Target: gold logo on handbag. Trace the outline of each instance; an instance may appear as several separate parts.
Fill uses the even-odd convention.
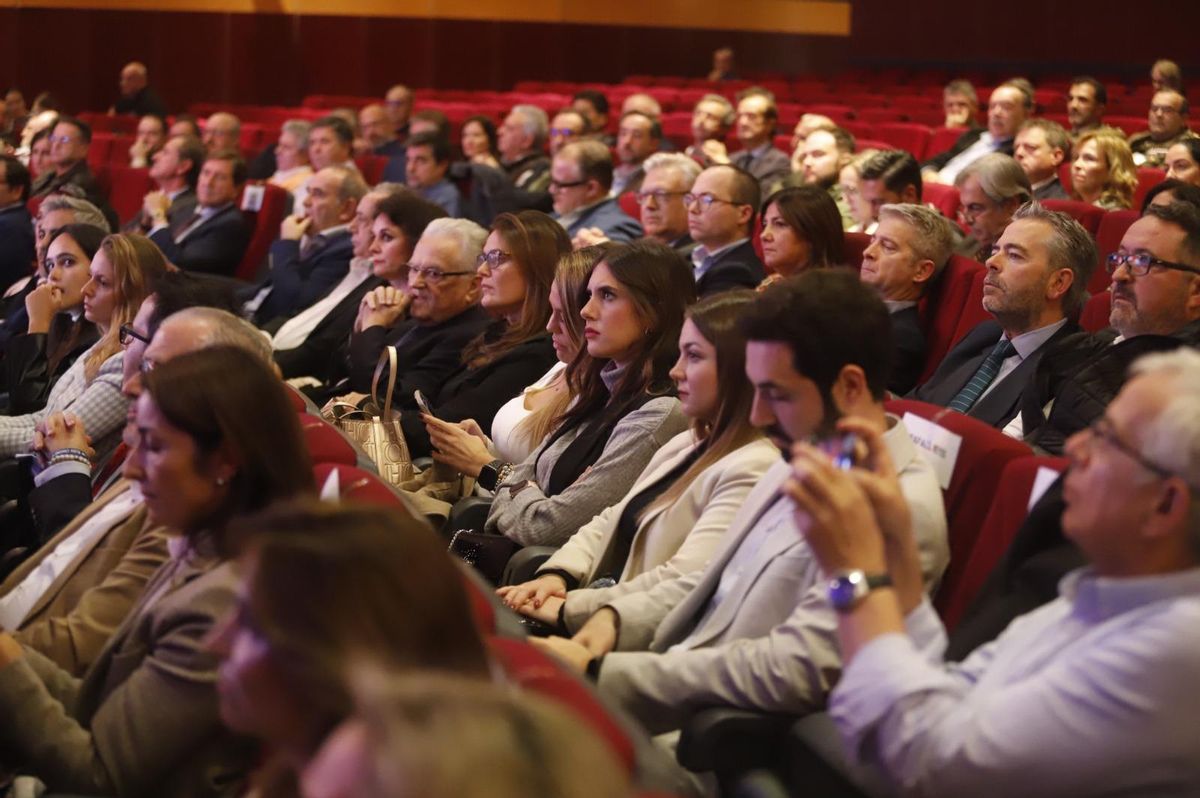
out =
[[[393,398],[397,377],[397,349],[389,345],[377,364],[372,382],[371,400],[362,407],[339,399],[329,403],[323,411],[323,416],[359,445],[376,466],[381,477],[390,484],[397,486],[413,477],[414,470],[411,456],[401,427],[399,411],[393,408]],[[385,366],[389,373],[383,405],[379,405],[378,388]]]

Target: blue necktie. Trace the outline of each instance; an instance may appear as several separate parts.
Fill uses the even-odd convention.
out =
[[[947,405],[951,409],[966,414],[995,379],[1003,361],[1017,352],[1009,339],[1001,338],[984,360],[974,375],[954,399]]]

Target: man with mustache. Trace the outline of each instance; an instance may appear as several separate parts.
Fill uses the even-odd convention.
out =
[[[1094,334],[1081,333],[1064,340],[1046,352],[1024,396],[1021,413],[1005,431],[1051,453],[1061,455],[1066,439],[1098,419],[1126,381],[1129,363],[1144,353],[1200,344],[1200,209],[1188,203],[1177,202],[1166,205],[1153,205],[1128,229],[1117,252],[1110,255],[1105,265],[1112,274],[1110,328]]]
[[[993,426],[1004,427],[1020,411],[1023,392],[1047,347],[1080,330],[1075,321],[1087,298],[1086,284],[1097,260],[1096,244],[1080,224],[1064,214],[1047,210],[1035,202],[1021,207],[1000,236],[994,254],[987,260],[982,305],[994,318],[977,325],[947,354],[935,374],[912,394],[912,398],[947,407],[972,416]]]

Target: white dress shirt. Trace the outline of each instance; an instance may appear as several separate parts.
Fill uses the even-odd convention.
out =
[[[272,340],[273,350],[280,351],[301,346],[318,324],[347,296],[364,281],[371,277],[371,260],[367,258],[352,258],[347,273],[337,285],[325,296],[284,323],[278,330]]]

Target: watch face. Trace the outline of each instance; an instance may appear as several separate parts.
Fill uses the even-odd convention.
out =
[[[862,597],[867,591],[864,577],[861,572],[852,572],[834,577],[830,582],[828,592],[830,603],[835,609],[842,610],[852,607],[858,599]]]

